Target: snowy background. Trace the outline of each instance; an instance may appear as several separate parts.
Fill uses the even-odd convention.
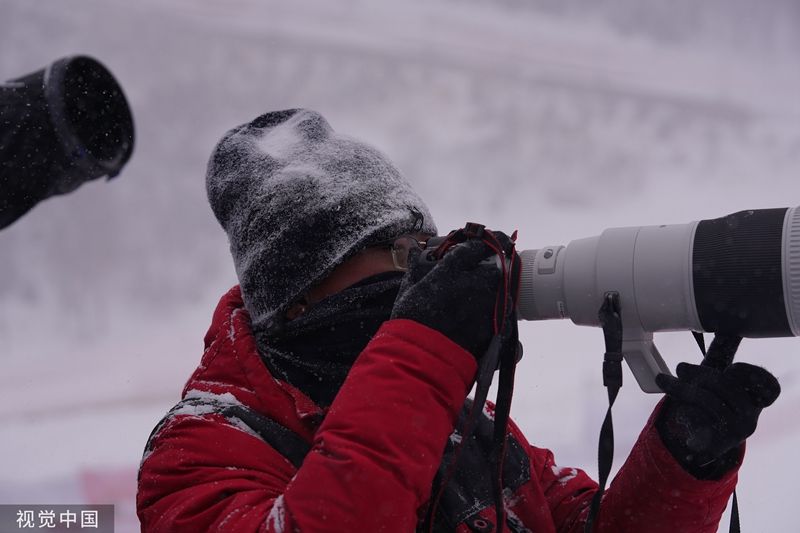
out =
[[[0,235],[0,503],[116,503],[118,532],[135,531],[135,472],[149,430],[175,401],[202,353],[202,339],[219,296],[236,282],[224,234],[215,221],[205,198],[204,175],[208,154],[223,132],[268,110],[302,106],[323,112],[335,129],[370,141],[392,157],[429,204],[442,231],[475,219],[501,230],[519,229],[522,248],[537,248],[597,234],[606,227],[686,222],[748,209],[800,205],[800,69],[800,4],[795,0],[735,0],[679,1],[605,0],[337,1],[87,0],[79,2],[0,0],[0,80],[21,76],[63,56],[84,52],[99,58],[119,78],[133,108],[137,134],[134,156],[117,181],[88,183],[69,196],[47,200]],[[602,333],[563,322],[522,324],[526,353],[518,374],[513,414],[532,442],[554,449],[560,464],[585,468],[594,476],[597,436],[607,400],[601,385]],[[744,340],[738,359],[764,364],[782,380],[783,396],[762,417],[758,433],[751,439],[739,489],[744,532],[796,530],[796,480],[800,472],[800,340]],[[658,397],[641,392],[629,374],[617,405],[618,468]],[[689,333],[655,335],[669,365],[699,357]]]

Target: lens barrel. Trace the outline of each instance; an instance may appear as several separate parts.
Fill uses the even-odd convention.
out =
[[[692,258],[695,303],[703,330],[752,337],[776,337],[792,335],[787,312],[783,280],[783,234],[788,208],[741,211],[721,218],[700,221],[696,228]]]
[[[0,179],[4,185],[0,195],[0,228],[7,226],[40,201],[50,196],[70,192],[86,181],[104,176],[115,177],[131,156],[134,143],[133,121],[129,106],[121,88],[111,73],[95,59],[84,56],[61,58],[43,69],[0,85]]]
[[[523,267],[518,311],[521,319],[530,320],[569,318],[578,324],[599,326],[597,314],[607,291],[619,292],[625,325],[646,332],[688,330],[726,333],[749,337],[800,336],[800,211],[797,207],[742,211],[718,218],[684,224],[607,229],[599,236],[573,241],[566,246],[553,246],[521,252]]]

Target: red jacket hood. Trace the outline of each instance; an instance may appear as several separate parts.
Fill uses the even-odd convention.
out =
[[[311,439],[324,414],[323,410],[304,394],[287,383],[273,378],[259,354],[251,327],[249,313],[244,307],[239,285],[230,289],[221,299],[214,312],[211,325],[204,339],[205,349],[201,362],[184,387],[182,398],[194,395],[198,392],[217,394],[231,393],[239,402],[263,412],[277,413],[276,421],[304,437]]]

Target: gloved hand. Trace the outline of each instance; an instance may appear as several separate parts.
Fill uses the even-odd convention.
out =
[[[776,378],[764,368],[745,363],[734,363],[722,369],[707,365],[704,361],[703,365],[680,363],[676,370],[677,378],[662,373],[656,377],[656,383],[666,394],[666,398],[655,424],[662,440],[673,456],[687,471],[699,479],[718,479],[736,465],[739,455],[739,447],[756,429],[757,421],[762,409],[772,404],[780,393],[780,386]]]
[[[392,313],[392,318],[404,318],[414,320],[440,332],[479,358],[484,354],[494,334],[493,329],[494,310],[501,273],[495,264],[481,264],[481,261],[491,256],[494,252],[481,241],[473,239],[465,242],[448,251],[440,261],[432,261],[420,256],[420,250],[412,250],[409,256],[410,267],[403,280]]]

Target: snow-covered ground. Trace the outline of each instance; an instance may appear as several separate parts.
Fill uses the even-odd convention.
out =
[[[537,248],[597,234],[605,227],[686,222],[748,209],[800,204],[800,77],[795,60],[800,49],[800,13],[793,2],[709,1],[695,11],[689,1],[651,17],[641,4],[657,9],[659,2],[610,1],[600,8],[575,0],[556,8],[548,2],[350,1],[87,0],[77,3],[0,0],[0,80],[23,75],[67,54],[86,53],[101,59],[121,81],[133,108],[138,137],[134,157],[116,181],[88,183],[73,194],[44,202],[0,235],[0,426],[0,503],[117,503],[119,532],[136,530],[133,502],[136,466],[150,429],[173,403],[201,354],[203,336],[218,297],[235,282],[226,240],[205,201],[204,174],[208,153],[224,131],[267,110],[302,106],[320,110],[336,129],[373,142],[392,157],[426,199],[443,231],[476,219],[501,230],[519,229],[522,248]],[[518,376],[513,414],[533,442],[553,448],[560,464],[582,467],[594,474],[597,435],[606,405],[601,383],[602,335],[598,330],[555,322],[521,325],[526,351]],[[744,531],[789,531],[795,529],[793,490],[800,467],[796,452],[800,444],[800,340],[745,340],[739,358],[765,365],[782,380],[783,397],[763,414],[759,431],[750,441],[739,491]],[[616,409],[619,466],[658,397],[643,394],[629,374]],[[699,356],[689,333],[656,334],[657,343],[671,366]]]

